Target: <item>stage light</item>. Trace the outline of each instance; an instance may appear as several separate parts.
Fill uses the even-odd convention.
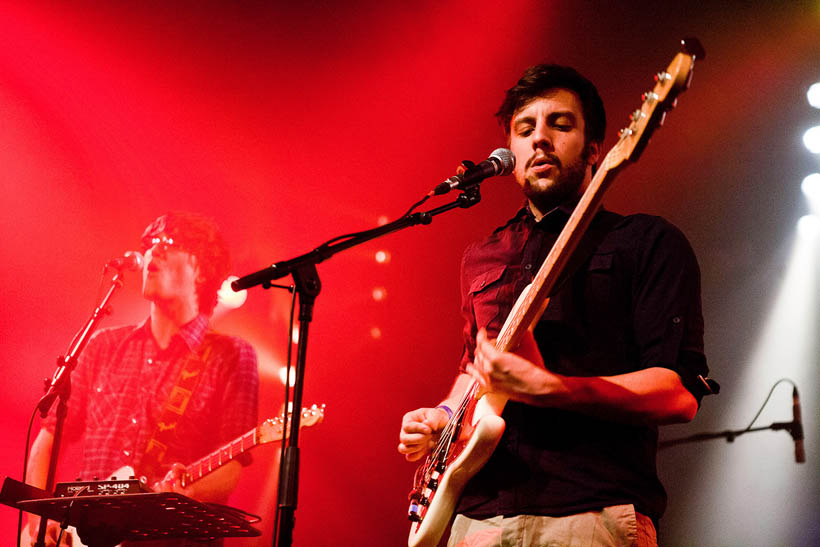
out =
[[[291,340],[293,344],[297,344],[299,339],[299,329],[298,325],[294,325],[292,332],[292,338]]]
[[[389,221],[389,219],[386,215],[382,215],[378,217],[377,221],[377,225],[380,226],[386,225]]]
[[[820,126],[816,126],[809,129],[805,132],[803,136],[803,140],[804,144],[808,150],[812,153],[816,154],[820,154]]]
[[[820,214],[820,173],[813,173],[804,178],[801,184],[801,190],[809,203],[812,213],[816,214]]]
[[[820,217],[813,215],[805,215],[798,220],[797,229],[800,237],[809,239],[816,239],[820,233]]]
[[[375,259],[377,263],[384,264],[389,263],[391,259],[391,255],[388,251],[380,250],[375,253]]]
[[[386,297],[386,289],[382,287],[375,287],[372,292],[372,296],[375,301],[380,302],[378,301],[383,301]]]
[[[287,367],[283,367],[279,369],[279,379],[282,384],[286,383],[285,382],[285,378],[287,373]],[[295,386],[295,368],[291,367],[290,371],[289,380],[289,386]]]
[[[801,184],[801,189],[807,198],[812,199],[820,198],[820,173],[812,173],[804,178]]]
[[[222,284],[217,293],[218,298],[216,307],[214,311],[214,317],[222,316],[226,312],[232,310],[237,309],[243,305],[247,299],[247,290],[235,292],[230,288],[230,283],[239,278],[236,276],[229,276]]]
[[[382,332],[380,328],[375,326],[370,329],[371,338],[376,339],[380,339],[382,336]]]
[[[807,97],[808,101],[811,106],[816,108],[820,108],[820,82],[816,82],[810,86],[807,92]]]

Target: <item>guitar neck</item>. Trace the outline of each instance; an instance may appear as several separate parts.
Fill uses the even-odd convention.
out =
[[[233,460],[240,455],[259,445],[279,441],[288,436],[284,430],[284,416],[267,419],[258,426],[211,453],[187,466],[182,479],[183,486],[193,483]],[[320,423],[324,417],[325,405],[315,405],[301,410],[300,428],[314,425]]]
[[[258,440],[257,433],[257,427],[238,437],[232,441],[186,467],[186,472],[183,478],[183,485],[188,485],[200,479],[233,460],[240,455],[260,444]]]
[[[547,298],[553,290],[562,272],[600,207],[604,193],[614,179],[618,171],[609,169],[605,158],[558,237],[544,262],[535,276],[526,297],[515,310],[498,336],[496,346],[499,350],[506,351],[514,350],[518,346],[525,331],[537,322],[543,313],[547,303]]]

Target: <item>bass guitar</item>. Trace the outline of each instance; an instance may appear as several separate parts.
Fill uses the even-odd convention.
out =
[[[682,41],[682,48],[666,69],[656,74],[654,89],[643,94],[641,107],[632,113],[630,125],[620,131],[618,141],[605,157],[532,282],[522,293],[507,318],[496,340],[496,348],[502,351],[513,351],[518,347],[526,330],[532,330],[549,303],[549,297],[569,259],[601,205],[604,193],[626,163],[636,161],[646,146],[653,131],[663,123],[666,113],[676,105],[677,96],[689,87],[695,58],[705,58],[705,53],[698,40],[691,38]],[[501,416],[508,398],[496,393],[483,393],[478,382],[473,381],[463,395],[451,418],[441,433],[438,442],[425,461],[416,471],[413,489],[410,493],[409,519],[412,523],[408,540],[409,547],[435,547],[449,525],[458,500],[465,485],[486,463],[495,449],[505,429],[505,423]]]

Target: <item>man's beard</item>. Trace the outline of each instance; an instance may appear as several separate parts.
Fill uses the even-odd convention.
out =
[[[584,151],[575,162],[566,166],[560,166],[560,173],[554,183],[545,188],[539,188],[528,181],[523,188],[524,194],[543,214],[560,205],[571,198],[576,197],[586,175],[587,161],[589,154],[589,148],[585,147]]]

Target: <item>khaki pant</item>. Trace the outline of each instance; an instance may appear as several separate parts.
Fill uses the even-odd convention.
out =
[[[590,547],[657,547],[656,531],[650,518],[635,511],[632,504],[607,507],[599,511],[592,511],[560,517],[524,515],[475,520],[457,514],[452,526],[448,547]]]

